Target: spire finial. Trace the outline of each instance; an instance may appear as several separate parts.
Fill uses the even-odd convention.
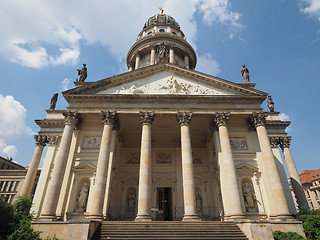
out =
[[[163,14],[164,10],[159,4],[160,15],[161,14]]]

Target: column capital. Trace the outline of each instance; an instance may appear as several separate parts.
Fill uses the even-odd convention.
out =
[[[177,112],[176,119],[176,120],[180,126],[189,125],[192,119],[192,112]]]
[[[251,125],[253,125],[256,129],[259,126],[264,126],[266,122],[266,118],[268,115],[267,113],[263,112],[253,112],[251,116],[250,121]]]
[[[36,146],[42,146],[44,147],[48,142],[47,136],[45,135],[35,135],[34,137]]]
[[[152,124],[154,120],[155,113],[153,112],[148,112],[140,111],[139,114],[141,124],[143,125],[145,124],[152,125]]]
[[[291,147],[290,146],[291,137],[280,137],[280,146],[282,149],[287,148]]]
[[[116,111],[101,111],[102,113],[102,121],[104,125],[111,125],[114,130],[118,130],[119,127],[120,129],[120,125],[118,117]]]
[[[79,120],[80,114],[77,112],[67,111],[65,111],[62,113],[65,118],[65,125],[71,125],[76,126]]]
[[[48,144],[51,146],[55,146],[57,145],[59,140],[61,136],[55,135],[49,135],[48,138]]]
[[[222,113],[218,113],[214,114],[213,119],[213,121],[219,129],[220,126],[227,126],[230,115],[230,113],[228,112],[220,112]]]
[[[280,141],[279,137],[269,137],[271,147],[273,148],[277,148],[280,142]]]

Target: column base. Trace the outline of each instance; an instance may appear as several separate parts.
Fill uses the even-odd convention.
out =
[[[232,215],[224,216],[224,221],[228,221],[241,220],[246,219],[245,215],[241,214],[237,215]]]
[[[152,221],[152,219],[151,219],[149,214],[145,214],[147,215],[137,215],[137,218],[136,216],[135,221],[147,221],[145,222],[149,221]]]
[[[184,215],[183,219],[181,220],[184,221],[201,221],[201,220],[198,215],[194,214],[196,215]]]
[[[41,214],[39,218],[39,221],[57,221],[58,219],[56,215],[54,214]]]
[[[96,215],[90,215],[88,218],[88,219],[96,221],[102,221],[103,219],[103,215],[102,214],[98,214]]]
[[[279,221],[291,221],[296,220],[293,216],[289,215],[277,215],[277,217],[273,218],[272,219],[272,220]]]

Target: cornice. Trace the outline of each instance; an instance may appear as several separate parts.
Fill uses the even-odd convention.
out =
[[[64,128],[65,124],[65,120],[64,119],[58,120],[49,119],[46,119],[42,120],[35,120],[36,124],[41,128]]]
[[[266,128],[284,128],[288,127],[291,123],[291,121],[266,121],[266,125],[265,123]]]

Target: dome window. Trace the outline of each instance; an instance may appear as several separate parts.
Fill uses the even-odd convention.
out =
[[[152,31],[151,31],[146,34],[148,35],[152,34]]]
[[[172,34],[176,35],[175,31],[174,33],[173,31]]]
[[[161,32],[161,33],[165,32],[165,29],[160,29],[159,32]]]

